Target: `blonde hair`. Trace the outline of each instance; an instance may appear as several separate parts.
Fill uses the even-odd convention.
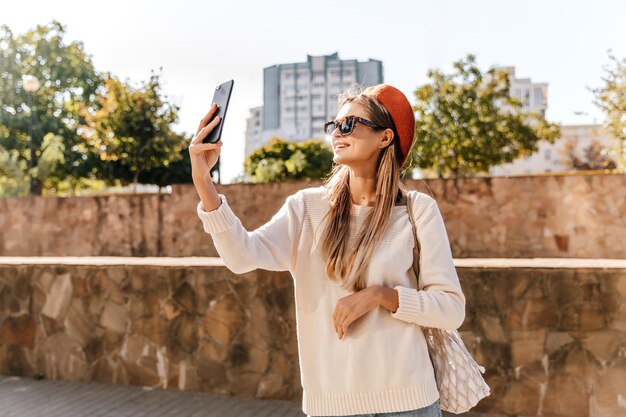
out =
[[[377,162],[376,177],[376,205],[367,213],[362,226],[352,246],[348,232],[350,223],[351,198],[349,186],[350,168],[342,164],[334,164],[323,186],[327,188],[324,197],[331,207],[321,223],[326,223],[321,238],[322,243],[321,252],[326,262],[326,272],[330,280],[340,282],[342,288],[356,292],[365,288],[365,272],[376,245],[383,235],[393,208],[406,194],[407,190],[400,181],[402,156],[398,134],[392,119],[386,108],[372,96],[362,94],[362,88],[357,86],[355,90],[348,90],[338,95],[338,109],[351,102],[363,105],[367,113],[367,118],[382,126],[393,130],[394,136],[391,144],[382,149]]]

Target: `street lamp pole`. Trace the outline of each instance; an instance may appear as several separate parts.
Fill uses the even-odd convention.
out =
[[[35,189],[34,184],[34,180],[32,172],[34,165],[35,152],[33,143],[32,126],[33,122],[32,99],[32,94],[29,90],[28,95],[28,103],[30,111],[29,122],[29,146],[30,150],[29,171],[29,179],[30,183],[29,192],[33,196]]]
[[[36,156],[33,141],[33,134],[32,130],[33,122],[33,116],[32,93],[38,90],[40,86],[38,79],[34,76],[28,75],[23,75],[22,80],[24,89],[28,94],[28,104],[30,113],[29,120],[29,138],[30,158],[29,165],[30,195],[34,194],[35,190],[34,177],[33,179],[32,171],[35,164],[35,160]]]

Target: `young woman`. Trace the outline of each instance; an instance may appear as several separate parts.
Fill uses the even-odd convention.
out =
[[[413,144],[415,129],[413,110],[405,95],[393,86],[381,84],[353,94],[340,95],[336,119],[325,124],[327,138],[334,150],[334,164],[331,174],[322,186],[305,188],[287,197],[282,207],[267,223],[253,231],[247,231],[230,208],[224,194],[218,194],[209,174],[219,155],[221,144],[202,144],[202,140],[220,121],[208,123],[216,109],[212,108],[202,121],[190,146],[193,180],[201,200],[196,209],[205,231],[211,235],[217,250],[228,269],[239,274],[259,268],[274,271],[290,271],[294,281],[299,359],[303,393],[302,410],[309,416],[441,416],[434,372],[421,326],[457,329],[465,319],[465,300],[454,265],[445,226],[436,201],[425,193],[406,190],[400,180],[400,173]],[[406,204],[410,197],[420,242],[420,289],[411,274],[414,240]]]

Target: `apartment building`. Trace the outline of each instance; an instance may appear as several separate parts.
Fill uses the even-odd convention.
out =
[[[335,117],[337,110],[337,95],[342,91],[358,85],[366,87],[384,82],[382,62],[378,60],[358,61],[354,59],[341,60],[337,52],[329,55],[316,56],[308,55],[306,62],[277,64],[263,69],[263,105],[252,109],[247,123],[246,140],[246,156],[274,136],[287,140],[302,141],[314,138],[323,138],[323,123]]]

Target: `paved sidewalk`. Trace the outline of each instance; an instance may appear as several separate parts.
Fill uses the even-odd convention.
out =
[[[0,375],[0,417],[124,417],[128,416],[175,417],[304,417],[300,402],[246,398],[198,392],[184,392],[125,385],[80,382],[56,380],[37,380],[30,378]]]

